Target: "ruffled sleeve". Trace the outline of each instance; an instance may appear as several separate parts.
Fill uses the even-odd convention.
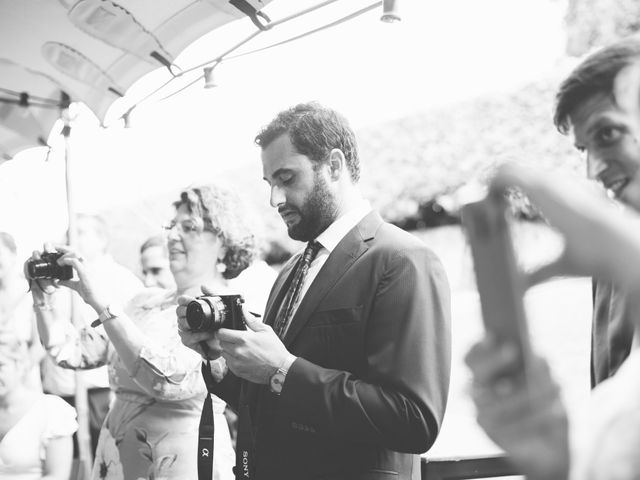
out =
[[[148,394],[157,399],[171,401],[178,401],[192,397],[205,391],[205,387],[200,372],[201,357],[194,351],[183,345],[178,334],[175,310],[176,304],[166,302],[159,306],[153,307],[148,300],[143,302],[139,297],[134,303],[132,318],[140,328],[144,331],[147,338],[133,367],[129,374],[133,381]]]
[[[107,363],[109,342],[103,329],[84,328],[78,331],[69,322],[65,325],[60,324],[53,327],[57,330],[51,337],[56,337],[56,341],[45,347],[48,354],[60,367],[77,370],[91,369],[103,366]]]
[[[188,352],[182,352],[186,347],[179,345],[161,347],[152,345],[143,347],[131,375],[132,379],[150,395],[159,399],[177,401],[192,397],[200,392],[204,392],[204,386],[200,372],[200,359],[198,355],[192,355]]]
[[[53,310],[47,312],[46,316],[42,318],[44,333],[40,332],[42,345],[53,362],[64,368],[77,370],[93,369],[104,365],[108,362],[109,342],[106,333],[102,327],[94,328],[87,326],[78,330],[71,322],[72,314],[70,307],[71,303],[71,292],[64,288],[62,292],[56,293],[59,297]],[[85,304],[79,305],[77,315],[81,318],[88,318],[95,319],[95,313],[92,308]]]

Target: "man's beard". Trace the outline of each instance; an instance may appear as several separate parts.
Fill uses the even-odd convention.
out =
[[[313,240],[329,226],[336,219],[336,209],[335,202],[330,192],[327,184],[324,178],[316,173],[314,180],[314,187],[301,208],[297,209],[300,217],[299,222],[288,227],[288,234],[292,239],[307,242]]]

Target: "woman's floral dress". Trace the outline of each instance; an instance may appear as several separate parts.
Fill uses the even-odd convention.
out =
[[[177,331],[175,294],[158,289],[147,289],[130,303],[126,309],[128,315],[146,336],[146,341],[132,371],[127,371],[105,334],[93,329],[82,330],[79,335],[70,330],[65,333],[65,340],[60,348],[50,350],[57,363],[67,368],[84,369],[108,364],[111,388],[115,394],[100,435],[92,476],[92,480],[137,480],[141,479],[170,480],[184,480],[197,479],[197,449],[199,420],[206,392],[200,369],[201,359],[199,355],[182,344]],[[236,461],[224,413],[225,403],[213,395],[215,425],[214,480],[233,479],[232,467]]]

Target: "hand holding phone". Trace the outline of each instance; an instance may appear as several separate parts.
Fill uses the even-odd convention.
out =
[[[514,250],[511,238],[504,199],[496,194],[490,194],[481,200],[464,205],[461,210],[462,216],[462,224],[470,244],[485,329],[495,338],[498,343],[508,342],[516,347],[518,354],[512,370],[505,373],[510,376],[526,376],[527,364],[532,357],[523,298],[525,289],[524,280],[517,267]]]

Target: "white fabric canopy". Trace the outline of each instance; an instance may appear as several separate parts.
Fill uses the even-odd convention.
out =
[[[137,80],[152,70],[165,67],[179,73],[173,61],[184,48],[203,35],[229,22],[247,16],[242,12],[254,13],[270,2],[269,0],[0,0],[0,97],[6,100],[0,104],[0,160],[9,158],[23,148],[44,143],[58,115],[54,104],[64,102],[63,91],[74,101],[83,101],[103,121],[108,108]],[[55,108],[44,108],[45,103]]]

